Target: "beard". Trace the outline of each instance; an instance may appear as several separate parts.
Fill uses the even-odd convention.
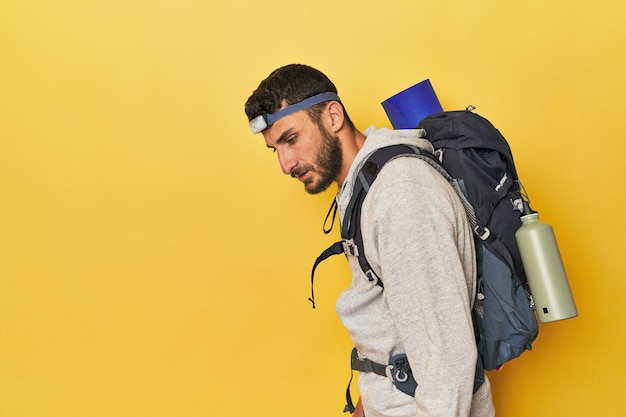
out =
[[[306,166],[297,173],[292,173],[292,176],[295,176],[306,171],[310,171],[318,174],[304,183],[305,191],[310,194],[317,194],[327,190],[334,181],[341,169],[343,161],[341,144],[337,136],[332,136],[322,125],[317,125],[321,134],[321,143],[315,161],[317,168],[310,166]]]

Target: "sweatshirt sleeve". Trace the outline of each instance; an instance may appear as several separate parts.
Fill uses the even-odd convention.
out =
[[[471,286],[473,269],[467,266],[473,259],[473,249],[468,248],[465,215],[458,212],[460,206],[452,190],[434,174],[418,180],[394,180],[375,190],[369,210],[369,232],[374,241],[367,256],[376,259],[384,286],[384,293],[404,351],[407,355],[418,385],[415,395],[418,416],[468,416],[471,406],[474,373],[477,354],[471,319]]]

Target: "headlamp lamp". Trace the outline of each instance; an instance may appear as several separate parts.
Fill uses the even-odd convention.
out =
[[[261,132],[274,124],[278,120],[288,115],[326,101],[331,101],[333,100],[340,101],[340,100],[337,94],[330,92],[326,92],[308,98],[296,103],[287,106],[273,113],[268,113],[258,116],[250,121],[249,124],[252,133],[256,134]]]

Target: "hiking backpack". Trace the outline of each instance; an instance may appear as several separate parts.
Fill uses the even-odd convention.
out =
[[[360,220],[361,206],[369,188],[386,162],[394,158],[408,156],[421,158],[445,176],[456,191],[464,205],[474,235],[477,269],[476,297],[472,313],[478,353],[475,391],[484,381],[483,370],[499,369],[503,364],[529,350],[538,333],[538,325],[526,277],[514,234],[521,226],[520,216],[528,209],[528,202],[518,178],[510,148],[506,140],[488,120],[473,112],[473,106],[465,110],[436,113],[421,121],[418,128],[425,130],[425,137],[433,144],[435,155],[418,148],[407,145],[391,145],[375,151],[364,163],[359,173],[341,225],[341,240],[324,251],[315,261],[311,274],[311,283],[313,288],[314,272],[320,262],[333,255],[343,253],[357,256],[360,266],[368,279],[383,287],[383,283],[370,267],[364,255]],[[370,371],[380,365],[375,363],[355,364],[353,351],[353,369]],[[313,289],[311,300],[315,309]]]

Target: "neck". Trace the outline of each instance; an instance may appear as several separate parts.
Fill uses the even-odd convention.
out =
[[[336,182],[340,188],[344,182],[357,154],[364,144],[366,139],[365,135],[357,129],[355,129],[346,134],[345,137],[340,136],[340,140],[342,145],[342,155],[343,159],[342,168],[339,174],[335,179]]]

